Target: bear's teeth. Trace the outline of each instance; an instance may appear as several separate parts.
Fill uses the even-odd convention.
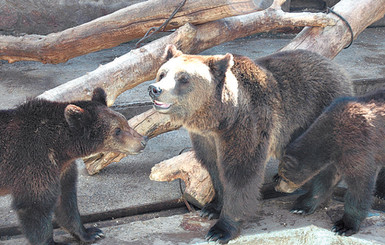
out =
[[[162,108],[166,108],[170,107],[170,104],[164,103],[154,100],[154,104],[157,106],[161,107]]]

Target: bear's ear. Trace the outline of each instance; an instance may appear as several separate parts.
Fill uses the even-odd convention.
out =
[[[93,92],[92,101],[95,101],[107,106],[106,96],[107,98],[107,96],[103,88],[97,87],[99,88],[96,88]]]
[[[226,55],[220,56],[214,56],[209,60],[208,65],[210,68],[214,77],[215,77],[221,81],[224,77],[227,70],[231,68],[234,64],[234,58],[232,54],[228,53]]]
[[[165,62],[169,60],[174,57],[177,57],[183,54],[180,50],[177,49],[174,45],[170,44],[169,46],[168,44],[165,50],[164,56],[163,57]]]
[[[64,115],[66,120],[72,131],[73,131],[80,134],[84,133],[84,129],[85,117],[86,112],[80,107],[73,104],[68,104],[70,105],[67,105],[64,111]]]

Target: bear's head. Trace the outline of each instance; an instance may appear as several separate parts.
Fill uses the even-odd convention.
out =
[[[199,117],[199,111],[207,110],[209,106],[215,108],[215,101],[219,101],[224,100],[223,89],[225,78],[231,76],[235,79],[230,70],[234,63],[232,54],[207,56],[199,55],[187,55],[176,49],[174,45],[169,45],[166,49],[164,57],[166,61],[160,68],[157,74],[156,83],[151,84],[148,89],[151,98],[153,102],[154,107],[158,112],[172,115],[173,119],[186,120],[194,116]]]
[[[129,154],[138,154],[144,149],[147,141],[147,137],[144,137],[131,128],[123,115],[108,108],[106,100],[106,94],[102,88],[96,88],[93,93],[92,100],[90,101],[81,101],[73,102],[67,105],[64,112],[64,116],[74,137],[86,142],[82,147],[92,149],[91,151],[96,152],[108,151]]]
[[[308,179],[305,179],[306,175],[302,174],[301,165],[299,161],[295,158],[289,155],[284,155],[280,161],[279,166],[278,172],[279,178],[277,186],[275,187],[276,191],[288,193],[292,193],[293,192],[302,186]]]

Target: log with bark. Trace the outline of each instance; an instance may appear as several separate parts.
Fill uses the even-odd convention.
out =
[[[168,19],[173,10],[177,8],[184,0],[152,0],[132,5],[105,16],[96,19],[87,23],[57,33],[53,33],[46,36],[36,35],[26,35],[21,37],[5,36],[0,36],[0,59],[6,60],[11,63],[17,61],[25,60],[38,61],[45,63],[61,63],[78,56],[103,49],[114,47],[120,44],[143,36],[149,28],[160,25]],[[249,13],[259,10],[261,8],[251,0],[213,0],[209,1],[201,0],[187,1],[167,25],[166,30],[177,28],[187,23],[196,24],[200,24],[219,19],[231,16]]]
[[[315,22],[321,27],[307,27],[288,45],[282,49],[287,50],[301,48],[317,52],[332,58],[342,50],[350,41],[350,36],[347,25],[338,17],[333,14],[323,15],[325,14],[295,13],[285,13],[281,11],[279,7],[283,0],[279,0],[274,2],[272,6],[264,11],[259,12],[246,15],[227,18],[200,25],[195,28],[191,26],[185,26],[179,29],[180,32],[187,31],[191,34],[191,40],[182,47],[177,39],[164,43],[157,40],[152,43],[158,42],[162,50],[166,43],[173,43],[185,53],[198,53],[208,48],[230,40],[279,27],[302,25],[316,26]],[[350,23],[355,37],[364,30],[367,26],[383,17],[385,13],[385,6],[382,1],[370,0],[361,1],[357,2],[353,0],[343,0],[334,7],[334,11],[340,14]],[[102,73],[100,73],[98,79],[93,80],[92,76],[83,78],[77,81],[80,84],[89,82],[89,78],[93,82],[91,88],[98,86],[107,87],[118,87],[110,90],[121,92],[119,87],[129,88],[131,84],[137,84],[144,81],[130,80],[126,80],[121,77],[117,79],[111,76],[111,72],[107,69]],[[73,93],[74,84],[63,89],[59,88],[54,89],[41,96],[56,100],[60,100]],[[152,55],[147,55],[154,66],[149,70],[150,74],[149,77],[154,77],[156,71],[162,62],[160,51]],[[105,83],[99,79],[103,77],[106,77]],[[194,190],[197,192],[207,192],[207,190]],[[124,70],[130,67],[119,67]],[[308,19],[304,24],[303,19]],[[141,60],[142,55],[137,58]],[[117,98],[113,94],[112,98]],[[110,99],[110,103],[115,99]],[[183,162],[184,159],[177,160]],[[154,63],[153,60],[159,60]],[[147,70],[148,66],[143,68]],[[91,96],[88,93],[86,97]],[[169,37],[165,37],[164,41]]]

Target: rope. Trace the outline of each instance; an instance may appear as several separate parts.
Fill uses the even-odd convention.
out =
[[[347,26],[349,30],[351,35],[351,39],[349,44],[343,49],[345,49],[349,48],[353,42],[354,38],[354,34],[352,28],[347,20],[339,14],[335,12],[335,11],[328,7],[327,8],[327,13],[332,13],[339,17]]]
[[[166,27],[171,20],[185,4],[187,0],[183,0],[178,6],[172,13],[170,16],[161,26],[157,27],[151,27],[146,33],[136,44],[136,48],[139,48],[141,43],[145,40],[149,38],[154,34],[160,31],[164,31]]]

